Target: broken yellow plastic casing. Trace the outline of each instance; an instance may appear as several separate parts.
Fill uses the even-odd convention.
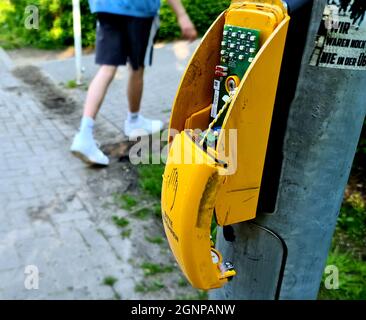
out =
[[[194,287],[207,289],[221,287],[233,273],[226,273],[219,268],[223,257],[216,251],[219,260],[214,263],[211,250],[210,230],[218,187],[222,182],[223,177],[218,175],[217,166],[222,166],[215,159],[201,149],[198,149],[189,132],[183,132],[176,136],[170,151],[163,178],[162,199],[162,211],[165,230],[172,250],[181,268]],[[188,161],[192,164],[187,165]]]
[[[275,98],[288,25],[290,19],[280,0],[271,1],[234,1],[228,10],[222,13],[207,32],[192,58],[181,81],[173,107],[170,124],[171,143],[163,179],[162,196],[162,211],[164,228],[172,251],[183,272],[194,287],[206,290],[221,287],[235,275],[235,271],[230,264],[225,263],[220,253],[212,247],[210,236],[210,227],[215,212],[218,225],[223,226],[248,220],[255,218]],[[195,129],[206,130],[209,126],[215,66],[220,62],[220,48],[224,24],[228,24],[260,31],[260,49],[243,78],[239,83],[228,105],[221,132],[218,137],[217,148],[207,147],[199,143],[199,137],[194,133]],[[235,143],[229,138],[233,129],[236,137]]]

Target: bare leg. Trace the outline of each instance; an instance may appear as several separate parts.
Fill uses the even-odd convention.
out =
[[[95,119],[100,108],[103,102],[105,96],[107,92],[108,88],[114,77],[117,70],[117,66],[112,66],[102,65],[91,83],[89,87],[87,96],[84,108],[84,114],[83,112],[84,117],[89,117]]]
[[[130,112],[133,113],[139,112],[143,91],[143,87],[144,83],[143,79],[144,73],[144,69],[145,68],[141,67],[137,70],[133,70],[130,66],[129,72],[130,71],[129,81],[128,86],[128,93],[127,91]]]
[[[129,113],[125,122],[124,131],[125,135],[131,139],[141,136],[151,135],[162,130],[163,126],[162,121],[158,120],[149,119],[139,115],[140,107],[143,92],[144,78],[144,68],[142,67],[137,70],[133,70],[130,66],[130,71],[127,94],[128,94],[129,109],[130,113]]]

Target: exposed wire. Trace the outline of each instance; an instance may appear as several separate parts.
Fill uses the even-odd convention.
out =
[[[236,92],[236,89],[232,91],[231,90],[229,98],[227,100],[224,105],[216,116],[213,120],[209,125],[208,129],[207,129],[205,134],[201,141],[199,143],[200,146],[203,146],[204,143],[213,127],[217,122],[221,116],[225,111],[231,103]]]

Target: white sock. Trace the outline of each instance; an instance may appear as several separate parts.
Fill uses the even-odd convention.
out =
[[[81,121],[80,130],[80,134],[85,137],[92,138],[93,136],[93,130],[95,121],[92,118],[84,116]]]
[[[128,110],[127,121],[132,122],[134,122],[138,120],[139,116],[139,112],[135,112],[133,113],[129,111]]]

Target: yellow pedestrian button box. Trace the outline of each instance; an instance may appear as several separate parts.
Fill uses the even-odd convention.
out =
[[[255,218],[272,116],[288,25],[290,19],[281,0],[267,1],[234,1],[227,11],[221,14],[208,31],[192,58],[182,79],[173,108],[170,125],[171,143],[163,179],[162,198],[162,211],[164,227],[171,248],[183,272],[194,287],[205,289],[219,288],[237,274],[230,262],[225,262],[210,237],[212,220],[214,216],[218,225],[224,226]]]

